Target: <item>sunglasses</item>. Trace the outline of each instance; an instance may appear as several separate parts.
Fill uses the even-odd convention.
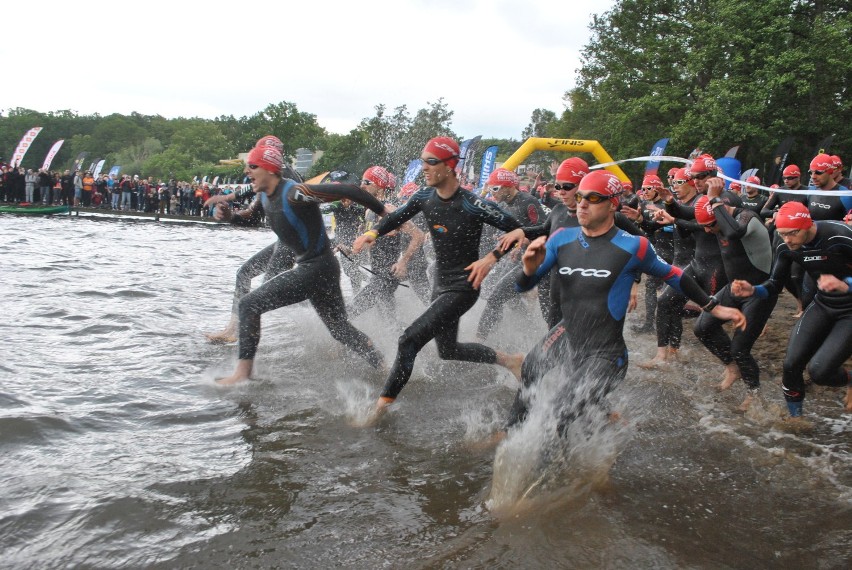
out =
[[[492,194],[497,192],[504,188],[506,188],[502,186],[492,186],[494,187],[490,187],[489,190]]]
[[[794,175],[796,176],[784,176],[783,178],[786,180],[791,180],[796,179],[800,177],[799,175]]]
[[[577,185],[573,183],[567,183],[563,184],[555,184],[554,186],[555,190],[560,191],[569,191],[574,189],[578,186]]]
[[[641,187],[641,190],[645,192],[657,191],[656,190],[656,188],[654,187]]]
[[[691,176],[692,179],[703,180],[711,176],[714,173],[712,173],[708,171],[706,172],[702,172]]]
[[[585,200],[592,204],[598,204],[608,200],[612,197],[595,192],[592,192],[585,194],[578,193],[575,194],[575,200],[578,205],[584,200]]]
[[[361,181],[361,185],[373,185],[374,183],[373,181],[365,179],[364,179],[362,180]]]
[[[430,157],[425,159],[421,158],[421,161],[432,166],[435,166],[441,163],[443,163],[454,158],[459,158],[455,156],[453,156],[446,159],[442,159],[434,158]]]
[[[677,179],[673,181],[675,185],[682,185],[687,183],[689,181],[687,180],[681,180]]]
[[[786,237],[794,237],[796,236],[800,233],[801,229],[794,229],[792,230],[783,232],[776,230],[778,234],[782,239]]]
[[[822,170],[810,170],[808,173],[813,176],[813,175],[817,175],[820,176],[824,174],[825,174],[826,171]]]
[[[254,170],[260,167],[258,166],[260,165],[251,164],[249,164],[247,165],[249,169]]]

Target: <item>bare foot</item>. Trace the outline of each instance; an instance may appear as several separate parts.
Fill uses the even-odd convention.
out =
[[[216,380],[216,383],[221,386],[232,386],[249,380],[253,367],[253,360],[238,360],[236,368],[232,375],[222,378]]]
[[[718,386],[719,391],[723,391],[729,389],[738,378],[740,378],[740,373],[737,365],[732,363],[726,366],[726,369],[721,382]]]
[[[638,364],[639,367],[648,370],[657,369],[669,366],[669,361],[665,358],[661,358],[657,356],[648,361],[644,362]]]
[[[388,409],[395,401],[393,398],[381,397],[376,401],[372,410],[370,410],[362,421],[358,421],[352,422],[353,427],[371,427],[376,425],[383,416],[387,413]]]
[[[493,449],[507,437],[507,433],[504,429],[496,432],[483,440],[470,443],[467,447],[474,452],[484,452]]]
[[[852,413],[852,386],[848,386],[846,391],[846,395],[844,399],[844,404],[845,406],[844,411],[848,413]]]
[[[231,332],[226,330],[216,333],[205,333],[205,336],[210,343],[215,344],[228,344],[236,342],[238,340],[236,336]]]
[[[497,364],[506,368],[513,374],[518,381],[521,381],[521,370],[525,355],[521,353],[510,355],[498,352],[497,355]]]
[[[738,406],[737,410],[741,412],[747,412],[750,407],[753,403],[758,397],[757,391],[749,390],[747,395],[743,402]]]

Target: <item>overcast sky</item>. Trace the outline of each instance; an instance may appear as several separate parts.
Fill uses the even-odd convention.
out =
[[[576,0],[454,0],[268,1],[264,2],[157,0],[130,2],[31,0],[7,5],[0,45],[0,56],[7,65],[0,94],[0,113],[19,106],[42,112],[64,110],[105,116],[112,113],[213,118],[222,115],[249,116],[276,102],[293,102],[300,111],[316,115],[319,124],[331,132],[346,134],[363,119],[375,115],[375,105],[383,104],[390,110],[405,104],[410,115],[442,97],[454,114],[453,129],[464,138],[476,136],[519,139],[535,108],[563,111],[562,95],[574,85],[582,47],[588,42],[590,15],[610,10],[615,0],[584,1]]]

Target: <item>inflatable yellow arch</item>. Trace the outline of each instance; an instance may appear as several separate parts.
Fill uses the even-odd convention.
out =
[[[543,151],[572,152],[572,153],[589,152],[602,164],[614,161],[598,141],[586,140],[544,138],[529,138],[503,164],[502,168],[513,170],[527,157],[533,152],[538,150]],[[622,181],[630,181],[625,173],[616,165],[604,167],[613,173]]]

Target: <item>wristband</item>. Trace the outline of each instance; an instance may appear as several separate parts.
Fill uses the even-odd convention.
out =
[[[714,197],[709,200],[709,204],[714,205],[723,203],[721,199],[718,197]]]
[[[378,231],[372,229],[367,231],[362,235],[366,236],[369,235],[373,237],[374,240],[378,238],[380,236],[379,235]]]
[[[710,311],[717,306],[719,302],[718,300],[715,296],[711,296],[709,297],[710,301],[704,306],[700,309],[705,312],[709,312]]]
[[[491,252],[495,257],[498,262],[504,254],[505,253],[501,252],[498,248],[496,248]]]

